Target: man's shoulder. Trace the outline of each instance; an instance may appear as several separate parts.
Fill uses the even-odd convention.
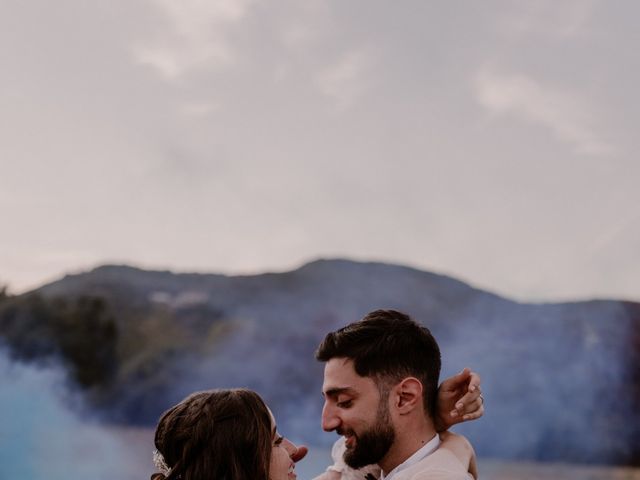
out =
[[[414,465],[401,472],[396,476],[394,476],[394,480],[472,480],[473,478],[452,452],[444,448],[440,448],[433,453]]]

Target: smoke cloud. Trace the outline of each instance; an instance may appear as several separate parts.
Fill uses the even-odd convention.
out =
[[[0,478],[40,480],[100,480],[148,478],[151,472],[151,446],[145,446],[145,434],[126,436],[122,430],[105,428],[74,413],[77,400],[68,391],[64,370],[56,365],[39,366],[27,365],[14,362],[0,349],[0,409],[3,413],[0,425]],[[126,442],[128,438],[136,438],[136,442]],[[146,457],[142,457],[142,451],[147,451]]]

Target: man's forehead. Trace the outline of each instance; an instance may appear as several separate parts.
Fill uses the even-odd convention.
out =
[[[323,393],[334,391],[346,391],[344,390],[357,391],[370,385],[374,384],[373,380],[367,377],[362,377],[357,374],[354,367],[353,360],[345,357],[331,358],[325,365],[323,388]]]
[[[347,378],[353,376],[357,376],[357,373],[355,371],[354,363],[352,359],[345,357],[335,357],[326,362],[324,370],[325,377]]]

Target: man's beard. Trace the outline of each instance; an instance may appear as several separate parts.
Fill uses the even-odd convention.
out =
[[[346,450],[343,457],[346,464],[352,468],[356,469],[361,468],[367,465],[378,463],[388,452],[395,439],[395,432],[393,426],[390,421],[388,408],[385,401],[381,401],[378,410],[378,420],[372,427],[356,437],[356,442],[354,447]],[[350,432],[355,436],[355,432]]]

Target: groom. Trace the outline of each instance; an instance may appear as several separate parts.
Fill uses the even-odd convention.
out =
[[[336,464],[316,480],[363,477],[372,464],[377,464],[375,471],[384,480],[401,480],[405,478],[419,478],[466,479],[468,467],[475,474],[475,462],[470,445],[468,459],[472,465],[464,465],[452,454],[441,450],[434,454],[441,442],[439,432],[458,422],[477,418],[483,414],[483,400],[480,394],[479,378],[465,369],[462,373],[444,382],[438,392],[438,382],[441,361],[439,347],[429,330],[415,323],[408,315],[392,310],[378,310],[370,313],[361,320],[327,335],[317,351],[316,358],[325,363],[323,393],[325,400],[322,416],[323,430],[336,432],[344,437],[344,443],[337,442],[333,454],[338,457]]]

